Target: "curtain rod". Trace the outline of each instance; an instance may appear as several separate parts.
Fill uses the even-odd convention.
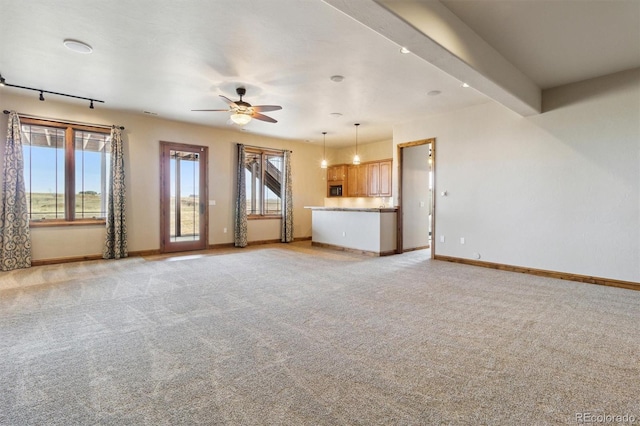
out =
[[[86,123],[82,122],[73,121],[56,119],[36,116],[28,114],[17,113],[19,116],[27,118],[43,120],[48,121],[59,122],[96,127],[107,129],[111,129],[113,126],[101,124]],[[8,114],[11,112],[7,110],[3,110],[3,114]],[[126,128],[122,126],[114,126],[120,128],[122,131]]]
[[[280,151],[284,152],[287,151],[291,153],[293,153],[293,151],[274,148],[265,147],[261,146],[257,146],[245,144],[241,144],[244,145],[246,147],[259,149],[264,150]]]

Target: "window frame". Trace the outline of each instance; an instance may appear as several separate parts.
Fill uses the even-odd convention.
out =
[[[75,206],[76,196],[75,190],[76,178],[75,168],[76,162],[75,135],[75,131],[83,131],[110,135],[110,130],[105,127],[100,127],[84,124],[69,122],[61,120],[52,120],[20,116],[20,121],[21,125],[28,125],[59,128],[65,130],[64,154],[65,158],[64,188],[65,192],[64,200],[65,210],[65,217],[52,219],[29,219],[29,227],[38,227],[69,226],[98,225],[106,225],[106,217],[102,218],[76,218]]]
[[[261,164],[260,169],[260,213],[249,213],[247,208],[247,220],[259,220],[278,219],[282,219],[282,206],[281,208],[281,212],[276,214],[270,213],[264,213],[265,201],[264,197],[265,179],[267,156],[276,156],[281,158],[284,165],[284,151],[282,150],[254,147],[245,147],[245,156],[250,154],[253,155],[257,154],[260,155]],[[280,197],[280,201],[282,204],[282,197]],[[244,171],[246,174],[246,169]]]

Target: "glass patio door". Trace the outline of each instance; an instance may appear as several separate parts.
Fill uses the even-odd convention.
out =
[[[208,228],[207,215],[207,147],[172,143],[166,142],[161,142],[161,252],[172,252],[203,249],[207,248],[207,232]]]

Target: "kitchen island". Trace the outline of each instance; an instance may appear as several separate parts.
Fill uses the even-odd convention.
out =
[[[304,207],[312,210],[312,245],[317,246],[353,251],[376,256],[382,256],[395,254],[397,245],[397,207],[383,208],[317,207]]]

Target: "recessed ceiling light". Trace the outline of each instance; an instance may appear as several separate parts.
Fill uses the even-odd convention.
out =
[[[409,49],[405,47],[401,47],[400,52],[404,54],[406,54],[410,53],[410,50]]]
[[[338,83],[343,81],[344,80],[344,76],[340,75],[334,75],[329,78],[334,82]]]
[[[331,115],[331,116],[335,118],[341,117],[343,114],[338,112],[334,112],[329,114]]]
[[[86,54],[92,53],[93,50],[92,47],[85,43],[77,40],[67,39],[63,41],[64,46],[70,50],[77,53]]]
[[[462,82],[461,87],[465,88],[469,88],[470,87],[469,84],[465,83],[463,83]]]
[[[430,96],[436,96],[442,93],[440,92],[442,91],[437,90],[433,90],[426,93]]]

